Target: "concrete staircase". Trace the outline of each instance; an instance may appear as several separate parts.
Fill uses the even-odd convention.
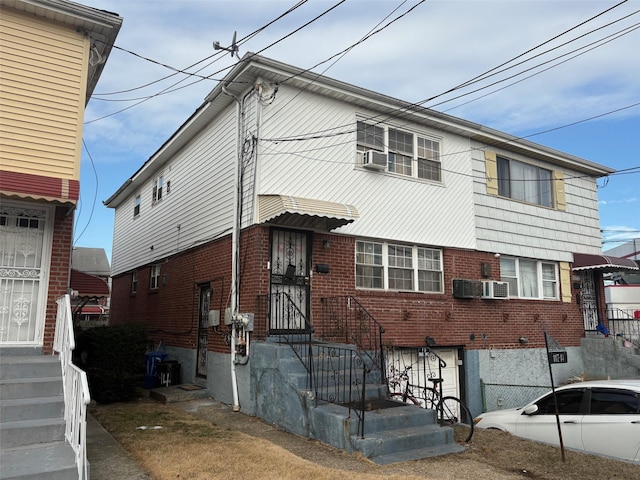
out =
[[[13,479],[29,479],[66,480],[79,478],[73,450],[65,441],[64,405],[61,366],[58,357],[49,355],[16,355],[15,351],[10,355],[3,351],[0,355],[0,480]]]
[[[350,388],[344,376],[336,375],[321,370],[328,367],[321,359],[314,363],[315,370],[327,382],[335,381],[342,382],[342,387],[334,397],[336,401],[330,402],[315,398],[315,390],[308,390],[306,369],[288,344],[266,343],[253,345],[252,374],[257,390],[256,414],[266,421],[276,424],[293,433],[315,439],[349,452],[359,452],[378,464],[383,464],[427,458],[439,455],[461,452],[464,448],[454,442],[453,429],[437,425],[434,411],[386,399],[386,385],[381,385],[375,376],[370,377],[372,382],[365,385],[364,439],[359,432],[359,421],[355,411],[348,408],[345,404]],[[337,349],[354,349],[351,345],[336,345]],[[362,392],[362,384],[357,389]]]

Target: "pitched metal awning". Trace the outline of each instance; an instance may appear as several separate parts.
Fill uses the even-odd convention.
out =
[[[283,195],[258,195],[258,217],[260,223],[271,223],[293,227],[329,231],[348,224],[360,217],[356,207],[347,204]]]
[[[574,259],[572,267],[572,271],[591,270],[598,270],[606,273],[609,272],[615,272],[625,270],[640,270],[637,264],[632,259],[621,258],[603,255],[597,255],[574,253],[573,255]]]

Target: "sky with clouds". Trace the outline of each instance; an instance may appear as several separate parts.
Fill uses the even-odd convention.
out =
[[[234,0],[85,0],[80,3],[119,14],[125,20],[85,114],[84,150],[81,171],[81,199],[76,216],[75,246],[104,248],[110,258],[113,229],[113,212],[102,204],[132,175],[197,108],[237,59],[222,50],[214,50],[214,43],[229,46],[236,31],[240,56],[250,51],[409,102],[428,101],[422,105],[475,122],[611,167],[619,172],[599,181],[600,218],[605,250],[640,235],[640,161],[637,144],[640,132],[640,2],[580,0],[532,1],[308,0]],[[450,91],[487,72],[484,79]]]

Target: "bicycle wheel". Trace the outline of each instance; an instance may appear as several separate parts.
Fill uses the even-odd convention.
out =
[[[469,409],[466,405],[457,398],[452,396],[448,396],[441,399],[437,407],[438,422],[442,426],[450,426],[454,428],[454,432],[461,437],[464,442],[470,442],[474,431],[474,422]]]

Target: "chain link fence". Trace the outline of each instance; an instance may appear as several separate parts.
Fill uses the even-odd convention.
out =
[[[551,386],[533,385],[522,385],[506,384],[486,383],[481,380],[482,404],[483,412],[512,408],[521,407],[532,401],[551,390]]]

